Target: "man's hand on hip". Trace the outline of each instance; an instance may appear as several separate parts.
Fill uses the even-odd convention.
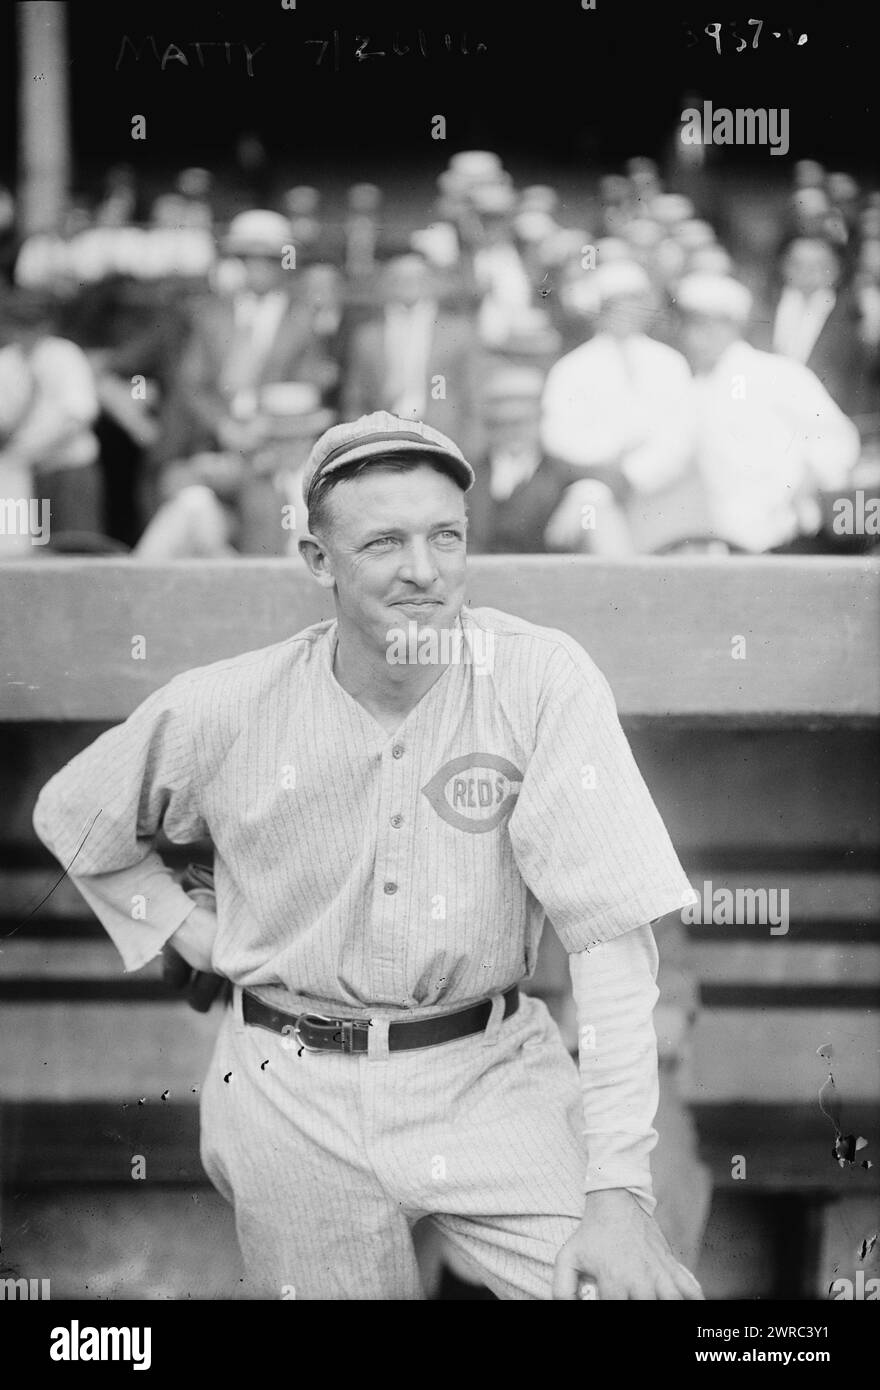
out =
[[[217,917],[213,911],[197,905],[169,940],[168,944],[196,971],[205,972],[212,972],[212,953],[217,930]]]
[[[694,1276],[676,1260],[655,1221],[645,1213],[634,1196],[623,1188],[587,1194],[581,1226],[561,1249],[556,1259],[552,1297],[557,1300],[577,1300],[582,1277],[596,1285],[599,1300],[701,1300],[704,1296]]]

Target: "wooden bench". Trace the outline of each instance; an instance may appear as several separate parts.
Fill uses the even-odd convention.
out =
[[[657,930],[665,967],[692,975],[699,1005],[683,1079],[715,1185],[710,1292],[715,1296],[814,1295],[862,1231],[851,1214],[876,1197],[880,1158],[878,1038],[880,789],[876,778],[880,708],[880,564],[862,559],[672,558],[615,565],[577,557],[488,557],[472,560],[469,600],[563,629],[581,641],[609,678],[632,746],[695,887],[788,890],[790,920],[784,936],[759,925],[678,925],[676,954]],[[38,788],[62,763],[179,670],[271,643],[330,613],[325,595],[290,561],[179,562],[157,569],[122,560],[43,559],[0,566],[0,757],[8,788],[0,837],[0,1054],[0,1165],[17,1190],[71,1181],[110,1187],[130,1183],[132,1154],[147,1154],[152,1183],[201,1183],[195,1104],[218,1020],[168,999],[154,965],[129,978],[90,912],[33,835],[29,819]],[[834,1128],[817,1101],[828,1068],[816,1049],[830,1042],[843,1131],[869,1139],[854,1165],[841,1168],[833,1157]],[[566,986],[564,955],[548,932],[535,986],[557,1005]],[[131,658],[134,638],[145,638],[146,660]],[[181,866],[187,853],[175,846],[170,857]]]

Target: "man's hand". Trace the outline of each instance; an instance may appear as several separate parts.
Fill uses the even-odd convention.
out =
[[[658,1226],[643,1210],[631,1192],[621,1189],[588,1193],[581,1226],[560,1250],[555,1267],[552,1296],[556,1300],[578,1299],[580,1282],[583,1277],[596,1285],[598,1298],[604,1300],[702,1300],[704,1296],[694,1276],[676,1260]]]
[[[207,1012],[215,1000],[228,986],[228,980],[212,971],[212,955],[217,926],[216,916],[212,908],[197,906],[178,930],[163,947],[163,979],[170,988],[185,996],[190,1006],[199,1012]]]
[[[213,911],[197,905],[169,940],[168,944],[196,971],[205,972],[212,972],[212,953],[217,930],[217,917]]]
[[[610,486],[596,478],[586,478],[570,484],[564,489],[544,531],[545,546],[551,551],[586,552],[616,557],[635,553],[628,524]]]

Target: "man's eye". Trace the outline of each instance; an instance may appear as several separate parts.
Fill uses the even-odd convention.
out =
[[[462,533],[456,530],[445,530],[437,534],[438,538],[451,538],[455,540],[460,540],[462,537]]]
[[[367,548],[370,548],[384,546],[392,542],[393,538],[389,536],[377,538],[368,543]]]

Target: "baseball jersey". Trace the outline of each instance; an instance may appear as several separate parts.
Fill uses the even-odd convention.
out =
[[[217,927],[213,968],[267,1001],[291,1009],[395,1017],[448,1010],[504,989],[532,973],[546,915],[569,952],[577,952],[680,908],[691,890],[622,730],[609,684],[582,647],[565,634],[492,609],[464,608],[458,620],[465,642],[392,736],[339,684],[334,675],[336,620],[322,621],[277,644],[183,673],[152,694],[122,724],[103,734],[45,785],[35,809],[34,824],[107,928],[130,971],[153,957],[194,907],[154,848],[160,827],[172,842],[187,843],[209,835],[214,845]]]

